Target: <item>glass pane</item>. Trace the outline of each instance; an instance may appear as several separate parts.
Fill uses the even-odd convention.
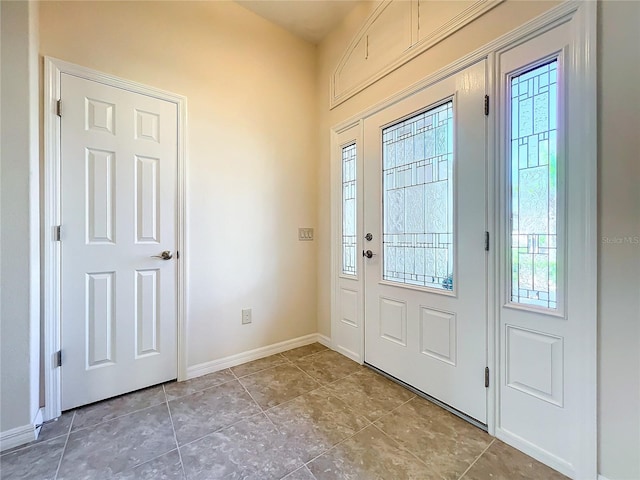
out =
[[[342,217],[343,221],[342,234],[343,238],[342,242],[342,268],[343,274],[356,275],[356,145],[352,144],[342,148]]]
[[[448,290],[453,290],[453,158],[453,101],[449,102],[394,125],[383,130],[383,279],[395,282]]]
[[[553,309],[557,308],[557,201],[558,180],[557,175],[557,60],[515,77],[511,81],[511,203],[512,224],[511,245],[512,286],[511,297],[512,302],[543,307]]]

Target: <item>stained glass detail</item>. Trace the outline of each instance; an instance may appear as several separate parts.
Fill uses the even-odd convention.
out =
[[[356,275],[356,250],[357,246],[356,235],[356,144],[352,144],[342,148],[342,254],[342,270],[343,274],[352,275]]]
[[[558,93],[557,88],[558,62],[555,60],[511,79],[511,211],[512,221],[511,244],[511,302],[553,309],[557,309],[557,200],[558,190],[557,129]]]
[[[383,155],[383,279],[400,283],[449,290],[453,289],[454,234],[453,225],[453,101],[444,104],[384,129],[382,133]]]

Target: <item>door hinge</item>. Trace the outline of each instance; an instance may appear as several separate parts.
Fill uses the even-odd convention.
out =
[[[61,241],[61,226],[59,225],[54,227],[54,241]]]
[[[62,100],[60,99],[58,99],[56,103],[56,115],[60,117],[62,116]]]
[[[489,367],[486,367],[485,370],[484,376],[485,384],[485,388],[488,388],[490,383],[490,372]]]
[[[489,251],[490,247],[490,235],[488,231],[486,231],[485,234],[485,251]]]
[[[62,363],[62,358],[61,349],[54,354],[54,359],[53,364],[54,362],[54,367],[61,367]]]
[[[487,117],[489,114],[489,96],[487,95],[485,95],[484,104],[484,113]]]

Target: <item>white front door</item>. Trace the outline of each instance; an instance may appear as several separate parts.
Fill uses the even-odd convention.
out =
[[[176,252],[177,152],[177,106],[173,103],[63,73],[61,77],[61,94],[63,109],[61,121],[61,239],[62,410],[68,409],[176,378],[177,374]]]
[[[487,255],[485,250],[486,212],[486,120],[484,112],[486,63],[482,61],[365,119],[364,128],[364,229],[372,239],[363,243],[371,258],[365,258],[365,361],[482,423],[487,423],[485,376],[487,340],[486,300],[487,292]]]

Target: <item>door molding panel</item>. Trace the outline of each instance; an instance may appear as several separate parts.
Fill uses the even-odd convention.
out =
[[[487,399],[487,422],[488,432],[539,460],[576,478],[597,478],[597,291],[596,176],[597,172],[596,117],[596,29],[597,5],[593,2],[568,0],[539,16],[395,94],[342,121],[331,128],[332,142],[331,175],[331,240],[332,273],[331,278],[332,346],[358,361],[364,361],[364,331],[360,329],[360,355],[351,355],[338,347],[343,342],[335,325],[339,321],[340,223],[340,164],[335,148],[349,129],[357,129],[357,135],[361,137],[365,119],[450,76],[482,60],[487,60],[487,91],[491,99],[487,127],[487,158],[497,158],[501,138],[496,114],[497,82],[499,78],[498,54],[544,34],[560,25],[570,23],[575,48],[568,59],[568,67],[581,79],[577,85],[583,102],[572,107],[582,112],[579,118],[582,143],[570,148],[578,148],[587,165],[576,194],[584,200],[586,218],[580,227],[585,239],[585,251],[590,254],[583,268],[589,279],[587,286],[572,303],[581,305],[585,325],[581,348],[585,355],[581,373],[584,386],[584,395],[579,418],[581,444],[575,464],[568,470],[558,458],[527,441],[500,428],[500,404],[498,396],[500,364],[499,349],[503,339],[499,327],[499,315],[501,292],[499,274],[502,268],[499,254],[499,217],[501,210],[499,191],[502,182],[496,161],[488,161],[487,223],[491,241],[487,269],[488,274],[487,305],[487,364],[491,373]],[[364,311],[364,295],[359,306]]]
[[[176,104],[177,111],[177,215],[176,222],[177,232],[176,245],[180,255],[177,265],[177,352],[178,380],[185,380],[187,375],[186,326],[187,313],[186,292],[186,190],[186,153],[187,97],[104,73],[51,57],[44,57],[44,145],[43,210],[42,223],[43,269],[42,290],[43,294],[44,376],[45,400],[44,421],[58,417],[61,413],[61,373],[55,362],[56,353],[61,347],[61,242],[57,241],[57,228],[61,220],[61,120],[57,113],[62,74],[67,74]],[[60,235],[64,239],[64,229]],[[60,109],[64,113],[64,104]],[[61,358],[64,362],[64,351]]]

